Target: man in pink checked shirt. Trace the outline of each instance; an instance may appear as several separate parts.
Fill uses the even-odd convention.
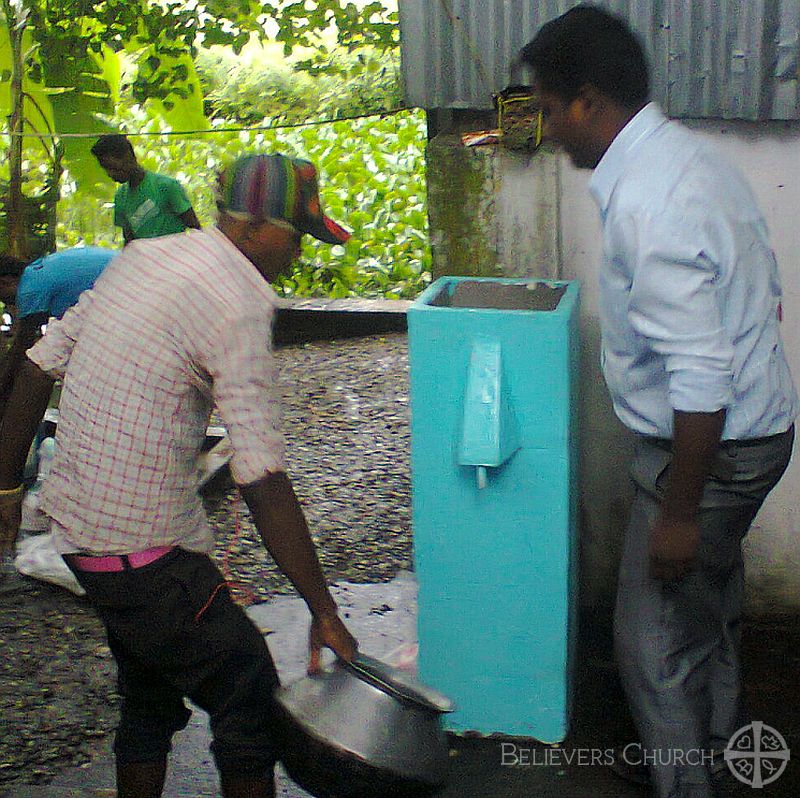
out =
[[[314,165],[277,154],[242,157],[220,174],[217,227],[131,243],[79,302],[27,354],[0,428],[0,555],[12,549],[18,531],[22,467],[55,377],[63,377],[56,455],[42,500],[61,553],[104,622],[118,669],[121,714],[114,745],[119,798],[157,798],[162,792],[172,735],[189,721],[185,697],[209,712],[215,758],[225,798],[274,797],[273,768],[277,756],[272,725],[272,693],[279,680],[263,637],[229,595],[222,575],[208,556],[214,541],[197,492],[197,461],[211,408],[216,405],[233,444],[232,472],[268,550],[312,611],[309,669],[317,669],[322,645],[349,661],[357,644],[341,621],[321,570],[305,519],[284,466],[282,437],[277,426],[276,371],[270,343],[276,297],[269,284],[297,259],[303,232],[332,244],[345,242],[350,235],[321,212]]]

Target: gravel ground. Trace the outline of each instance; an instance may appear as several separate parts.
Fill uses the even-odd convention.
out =
[[[289,472],[306,513],[330,581],[377,582],[392,579],[399,570],[411,568],[407,347],[405,334],[288,347],[278,351]],[[46,783],[62,768],[87,762],[115,725],[114,665],[104,641],[101,626],[83,601],[64,590],[7,573],[0,577],[0,728],[0,790],[16,783]],[[217,533],[217,558],[224,572],[238,583],[237,598],[243,603],[254,603],[293,590],[265,552],[242,501],[232,489],[206,499],[207,510]]]

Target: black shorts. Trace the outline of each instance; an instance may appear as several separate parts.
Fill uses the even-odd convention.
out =
[[[111,573],[95,573],[72,569],[105,624],[111,649],[117,663],[121,713],[114,749],[119,762],[150,762],[161,758],[170,750],[172,734],[186,725],[191,714],[183,702],[186,697],[209,714],[213,741],[211,748],[221,775],[230,777],[263,775],[271,770],[277,757],[273,738],[274,692],[279,680],[263,636],[241,608],[232,601],[221,573],[207,555],[175,549],[156,561],[141,568]]]

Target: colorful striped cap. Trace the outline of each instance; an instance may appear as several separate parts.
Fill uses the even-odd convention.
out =
[[[254,154],[240,157],[220,173],[217,188],[217,208],[235,217],[255,221],[281,220],[287,222],[300,232],[307,233],[326,243],[343,244],[350,238],[350,233],[323,214],[319,198],[316,167],[310,162],[278,154]]]

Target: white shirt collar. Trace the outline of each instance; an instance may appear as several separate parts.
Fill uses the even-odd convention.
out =
[[[631,153],[641,141],[650,136],[655,130],[668,121],[658,105],[652,101],[646,105],[628,122],[611,143],[595,169],[589,183],[589,190],[603,213],[607,208],[614,188]]]

